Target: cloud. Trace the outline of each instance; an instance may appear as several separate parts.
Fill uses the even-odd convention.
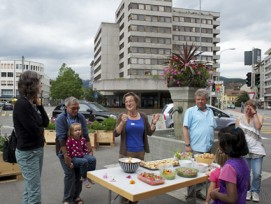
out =
[[[56,78],[59,69],[64,62],[78,73],[82,79],[89,79],[90,73],[90,64],[93,58],[93,48],[94,38],[101,22],[115,22],[115,12],[122,0],[101,0],[97,1],[81,0],[17,0],[1,0],[0,13],[1,18],[0,23],[0,43],[1,47],[0,52],[0,59],[20,59],[23,55],[26,60],[35,61],[43,63],[45,67],[45,73],[52,78]],[[253,48],[257,48],[261,49],[263,54],[270,46],[270,39],[271,33],[269,20],[271,17],[269,10],[269,0],[263,0],[252,1],[242,0],[229,0],[225,1],[201,0],[202,10],[213,11],[220,12],[220,46],[221,50],[233,47],[237,50],[224,52],[221,58],[221,68],[222,76],[231,77],[240,77],[245,78],[248,67],[243,65],[244,51],[249,51]],[[199,0],[173,0],[173,6],[192,9],[199,9]]]

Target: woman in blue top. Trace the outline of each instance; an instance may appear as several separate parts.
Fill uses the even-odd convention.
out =
[[[125,157],[130,157],[139,159],[144,160],[145,152],[149,153],[150,152],[147,135],[152,135],[156,128],[156,124],[159,119],[159,114],[154,114],[152,120],[151,124],[149,124],[146,114],[138,112],[137,107],[138,109],[140,99],[136,94],[132,92],[127,92],[123,97],[123,102],[127,111],[126,113],[121,113],[117,121],[116,126],[114,133],[114,137],[121,135],[119,155],[120,158]],[[121,197],[121,203],[127,203],[127,200]],[[134,202],[129,201],[130,204]]]

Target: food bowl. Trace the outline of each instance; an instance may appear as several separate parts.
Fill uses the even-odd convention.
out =
[[[177,175],[181,177],[192,178],[197,177],[198,171],[198,169],[192,168],[182,167],[177,168],[175,169],[177,173]]]
[[[195,168],[199,170],[199,172],[204,173],[208,170],[208,164],[204,163],[195,163]]]
[[[128,173],[132,173],[137,172],[135,171],[139,168],[141,160],[136,158],[121,158],[117,161],[119,161],[119,164],[121,168],[122,168],[124,172]]]
[[[179,163],[180,167],[185,167],[190,168],[192,165],[192,161],[190,160],[179,160]]]
[[[172,165],[168,165],[170,166],[163,166],[159,167],[160,175],[162,177],[168,180],[172,180],[175,179],[176,175],[176,172]]]
[[[199,163],[204,163],[210,165],[212,164],[214,160],[214,156],[213,154],[205,153],[203,154],[195,154],[194,157],[195,161]]]

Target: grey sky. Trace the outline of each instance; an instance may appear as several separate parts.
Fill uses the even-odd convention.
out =
[[[78,73],[82,79],[89,79],[90,62],[93,58],[93,39],[99,27],[101,22],[114,22],[115,18],[115,12],[121,1],[122,0],[99,0],[99,1],[87,0],[1,0],[0,9],[0,59],[20,59],[24,55],[26,60],[35,61],[43,63],[45,67],[45,72],[49,77],[54,78],[58,75],[58,71],[62,63],[64,62]],[[247,73],[252,68],[248,66],[244,66],[244,51],[249,51],[254,48],[258,48],[262,50],[262,59],[264,56],[264,52],[271,47],[271,25],[270,0],[201,0],[201,10],[214,11],[220,12],[221,17],[220,20],[220,46],[222,50],[229,48],[237,48],[233,51],[225,51],[221,56],[221,75],[228,77],[238,77],[245,78]],[[172,6],[193,9],[199,9],[199,4],[200,0],[174,0]]]

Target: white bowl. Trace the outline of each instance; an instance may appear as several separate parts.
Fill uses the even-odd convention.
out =
[[[192,161],[190,160],[179,160],[179,163],[180,167],[184,167],[191,168],[192,164]]]
[[[208,164],[204,163],[195,163],[195,167],[200,171],[198,172],[205,173],[208,169]]]

